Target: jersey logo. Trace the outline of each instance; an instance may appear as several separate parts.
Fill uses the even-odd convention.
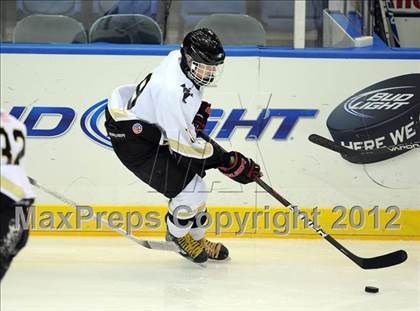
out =
[[[183,97],[182,101],[185,103],[186,103],[186,99],[191,96],[192,97],[193,97],[193,93],[190,92],[192,88],[192,87],[190,88],[186,87],[185,83],[180,86],[183,88]]]

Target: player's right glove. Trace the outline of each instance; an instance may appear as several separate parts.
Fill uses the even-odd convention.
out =
[[[262,176],[259,165],[255,163],[252,159],[246,157],[242,154],[235,151],[229,152],[231,162],[229,166],[218,167],[223,174],[236,181],[240,183],[245,184],[255,181],[256,178]]]

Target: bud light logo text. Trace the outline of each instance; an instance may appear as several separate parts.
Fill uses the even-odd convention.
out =
[[[319,111],[316,109],[278,109],[272,108],[266,109],[262,109],[255,119],[246,118],[247,110],[242,108],[235,108],[230,111],[218,108],[213,108],[204,132],[218,140],[226,140],[231,139],[234,134],[236,128],[250,128],[244,139],[251,140],[259,140],[263,135],[265,130],[270,123],[278,122],[277,128],[272,138],[274,140],[286,140],[300,119],[305,118],[314,118]],[[14,106],[10,112],[14,116],[24,122],[28,130],[28,137],[56,137],[64,134],[71,129],[76,118],[76,112],[73,108],[67,107],[44,107],[36,106],[29,108],[21,106]],[[113,148],[102,123],[104,113],[107,103],[107,98],[89,107],[82,115],[80,119],[80,126],[84,134],[86,135],[93,141],[104,147]],[[39,124],[42,118],[50,118],[52,119],[48,128],[40,128]],[[220,128],[216,131],[217,125]]]
[[[410,99],[414,97],[414,94],[410,93],[400,93],[405,89],[416,88],[413,86],[402,86],[400,87],[394,87],[375,90],[364,93],[351,97],[344,105],[344,109],[349,113],[355,116],[365,118],[374,118],[375,116],[369,114],[363,113],[360,111],[379,110],[396,110],[402,107],[410,104]]]

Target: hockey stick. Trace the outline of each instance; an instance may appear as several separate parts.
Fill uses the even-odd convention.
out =
[[[146,248],[151,249],[180,252],[178,248],[175,243],[168,241],[163,242],[161,241],[151,241],[147,240],[139,239],[129,234],[121,228],[112,226],[108,221],[100,217],[100,221],[107,226],[113,230],[126,237],[136,243]],[[53,191],[38,183],[34,178],[28,177],[29,180],[32,185],[40,189],[56,198],[70,206],[76,209],[80,207],[88,207],[90,206],[80,205],[73,201]],[[94,213],[93,216],[96,220],[97,218]]]
[[[320,227],[315,225],[313,221],[303,212],[299,211],[299,209],[284,198],[271,187],[258,177],[255,182],[276,199],[284,206],[299,217],[306,224],[317,232],[322,237],[356,264],[363,269],[376,269],[388,267],[403,263],[407,259],[408,255],[404,250],[400,250],[380,256],[369,258],[360,257],[354,254],[342,245]],[[201,131],[197,134],[205,140],[218,148],[224,149],[207,135]]]
[[[343,154],[347,156],[360,156],[367,155],[384,154],[388,153],[414,149],[416,148],[420,148],[420,142],[416,142],[383,147],[369,150],[362,149],[356,150],[343,146],[331,140],[316,134],[312,134],[307,138],[312,142],[333,151]]]

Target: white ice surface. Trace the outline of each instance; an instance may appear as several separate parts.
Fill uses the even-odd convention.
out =
[[[111,310],[138,311],[183,310],[187,311],[262,310],[284,310],[385,311],[420,311],[420,242],[340,241],[358,255],[369,257],[404,248],[409,254],[409,260],[401,265],[385,269],[365,271],[358,267],[325,241],[319,240],[244,239],[222,240],[230,249],[232,260],[224,263],[208,262],[205,269],[184,259],[175,253],[145,249],[124,238],[107,238],[31,237],[27,246],[16,258],[1,285],[1,311],[66,311],[93,310],[104,311]],[[380,292],[376,294],[365,293],[363,288],[367,285],[379,287]]]

